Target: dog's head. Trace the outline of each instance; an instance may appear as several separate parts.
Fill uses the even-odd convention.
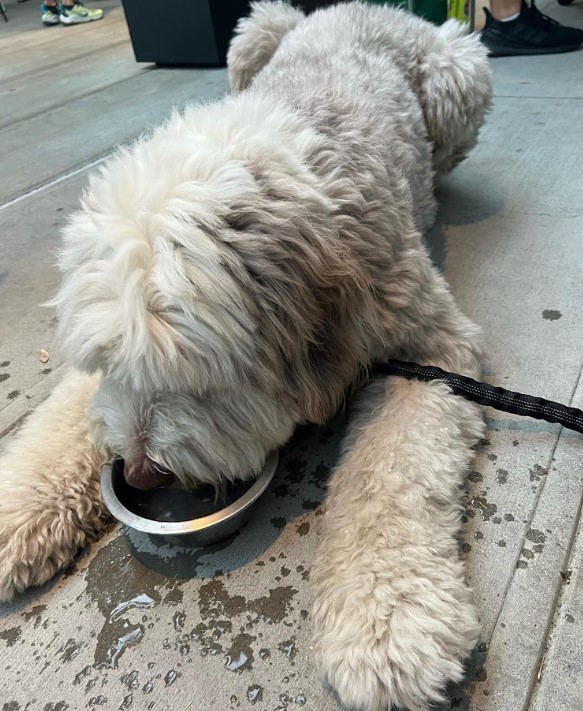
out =
[[[229,142],[224,124],[213,139],[212,116],[202,134],[189,128],[189,116],[173,118],[168,125],[130,149],[121,151],[91,182],[80,210],[66,228],[60,265],[64,276],[56,300],[61,341],[71,362],[83,372],[102,372],[102,384],[93,403],[92,416],[96,441],[126,460],[126,479],[144,489],[165,483],[170,471],[187,485],[250,477],[260,470],[269,451],[284,444],[300,420],[322,421],[339,402],[319,376],[318,359],[333,361],[342,354],[327,354],[319,341],[330,302],[343,309],[343,297],[336,288],[346,261],[329,249],[318,216],[325,222],[328,207],[301,176],[303,162],[298,157],[295,179],[268,162],[249,158],[251,151],[244,141]],[[278,138],[273,151],[281,151]]]

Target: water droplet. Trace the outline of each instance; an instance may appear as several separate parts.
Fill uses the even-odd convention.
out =
[[[171,685],[175,682],[178,677],[178,673],[174,670],[170,670],[165,676],[164,678],[165,684],[167,687]]]
[[[117,668],[118,659],[123,652],[128,646],[132,646],[138,643],[143,637],[144,633],[142,627],[140,626],[120,638],[112,644],[107,653],[105,662],[99,665],[100,667],[113,668]]]
[[[257,685],[253,685],[248,688],[247,693],[247,697],[249,701],[253,704],[257,702],[262,700],[263,690],[261,686]]]
[[[185,612],[176,612],[173,617],[173,622],[175,630],[179,631],[183,629],[186,618]]]
[[[225,667],[231,671],[235,671],[242,667],[248,660],[248,657],[241,651],[239,655],[234,661],[229,655],[226,659]]]

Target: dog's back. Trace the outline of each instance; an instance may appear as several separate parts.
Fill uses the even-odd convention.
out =
[[[275,94],[311,114],[323,129],[333,131],[338,118],[344,116],[354,134],[361,128],[359,139],[370,151],[382,146],[389,147],[388,161],[399,149],[394,139],[414,140],[418,145],[421,137],[430,140],[433,150],[433,165],[438,172],[450,171],[473,147],[491,100],[492,84],[485,50],[476,35],[467,35],[464,27],[454,20],[438,28],[400,9],[355,2],[320,10],[307,17],[283,2],[254,3],[252,14],[240,23],[229,53],[229,74],[232,88],[238,90],[250,86]],[[427,162],[423,151],[415,159],[417,164]],[[337,138],[346,139],[340,127]]]

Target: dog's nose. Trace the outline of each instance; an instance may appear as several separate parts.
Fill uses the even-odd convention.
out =
[[[140,490],[149,490],[157,488],[169,486],[174,480],[174,476],[171,472],[160,467],[146,460],[142,463],[124,461],[124,477],[128,485]]]

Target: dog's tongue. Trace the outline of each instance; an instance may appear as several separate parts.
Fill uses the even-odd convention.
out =
[[[124,476],[126,483],[130,486],[140,490],[149,490],[157,488],[170,486],[173,482],[175,477],[171,472],[162,472],[155,468],[147,466],[141,467],[132,466],[126,463],[124,466]]]

